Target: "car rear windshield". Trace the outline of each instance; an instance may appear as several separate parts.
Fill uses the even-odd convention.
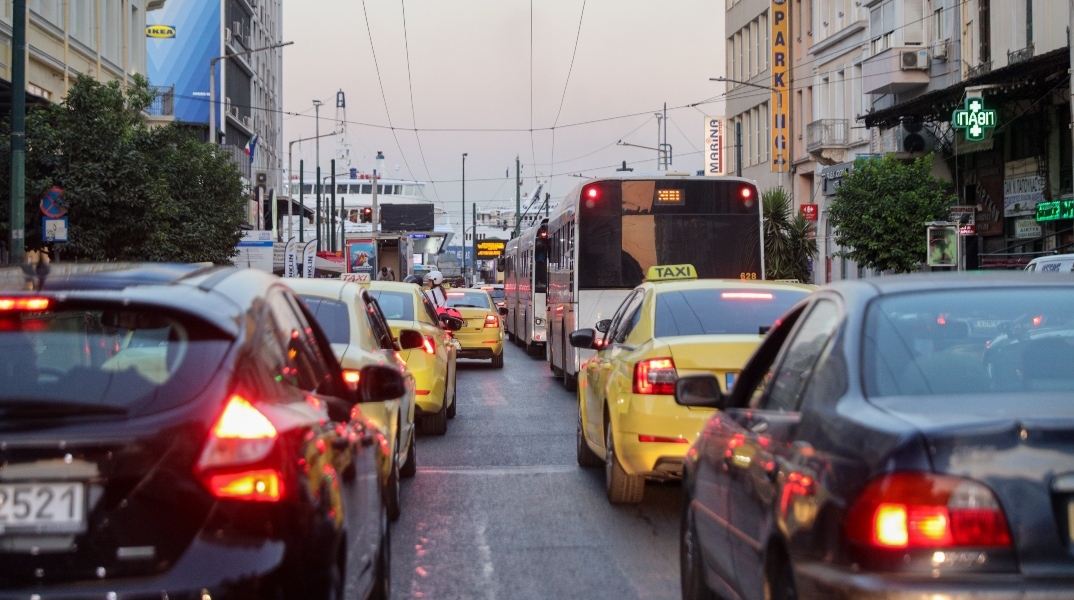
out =
[[[453,308],[466,307],[490,309],[489,296],[483,292],[448,292],[447,297],[447,302],[448,306]]]
[[[340,301],[316,296],[302,295],[301,297],[329,339],[332,344],[348,344],[350,340],[350,323],[347,305]]]
[[[775,321],[808,293],[803,290],[738,289],[725,288],[721,289],[702,289],[661,292],[656,296],[655,338],[694,335],[729,334],[759,334],[761,327],[771,327]]]
[[[391,320],[414,321],[414,297],[412,293],[381,290],[370,290],[370,294],[376,299],[386,319]]]
[[[866,315],[863,345],[863,378],[867,395],[871,397],[1028,392],[1074,392],[1074,289],[1036,288],[983,289],[908,293],[884,297],[872,303]]]
[[[503,288],[481,288],[485,291],[491,296],[494,301],[499,301],[505,299],[505,293]]]
[[[144,413],[175,407],[193,398],[220,367],[231,341],[227,336],[205,323],[185,316],[170,316],[155,308],[76,306],[66,304],[36,312],[0,311],[0,423],[29,415],[47,416],[50,411],[91,414],[95,412],[123,414]]]

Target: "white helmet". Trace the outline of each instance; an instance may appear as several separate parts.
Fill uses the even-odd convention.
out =
[[[430,281],[434,285],[441,285],[444,279],[442,273],[439,271],[430,271],[425,277],[425,279]]]

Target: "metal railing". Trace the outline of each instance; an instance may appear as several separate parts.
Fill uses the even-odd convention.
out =
[[[251,166],[249,156],[244,152],[244,148],[234,145],[226,144],[219,146],[219,150],[226,155],[229,160],[238,167],[241,173],[249,180],[251,175]]]
[[[1034,44],[1030,43],[1024,48],[1017,50],[1007,52],[1008,61],[1008,65],[1011,65],[1026,61],[1034,56]]]
[[[154,92],[155,96],[153,101],[149,108],[149,113],[156,116],[174,116],[174,86],[165,87],[161,86],[153,86],[149,89]]]
[[[848,144],[848,134],[849,128],[847,119],[821,119],[807,124],[807,151],[812,152],[826,148],[845,148]]]
[[[968,68],[967,73],[967,78],[971,78],[986,74],[991,72],[992,68],[992,62],[988,61],[974,67]]]
[[[1022,269],[1034,258],[1051,255],[1068,253],[1074,250],[1074,243],[1065,242],[1061,241],[1074,232],[1074,228],[1069,228],[1033,238],[1020,239],[997,251],[979,254],[980,269]],[[1026,249],[1031,247],[1047,245],[1049,239],[1052,243],[1052,247],[1048,249],[1034,250]]]

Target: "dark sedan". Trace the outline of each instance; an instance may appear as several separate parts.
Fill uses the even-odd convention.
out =
[[[44,276],[24,279],[21,269],[0,269],[0,598],[333,599],[348,597],[387,597],[389,562],[387,522],[376,466],[382,440],[361,414],[359,403],[400,396],[404,385],[398,366],[371,365],[362,370],[360,390],[350,391],[324,334],[294,294],[274,276],[249,270],[171,265],[109,265],[60,265]]]
[[[1074,599],[1074,281],[1000,274],[984,276],[943,274],[840,283],[814,294],[787,313],[757,350],[726,397],[714,377],[703,375],[680,378],[675,395],[680,404],[719,408],[685,458],[681,556],[683,597],[757,600],[824,599]]]

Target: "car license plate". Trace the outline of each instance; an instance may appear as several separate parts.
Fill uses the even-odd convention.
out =
[[[0,533],[25,532],[41,533],[50,532],[70,533],[83,531],[85,527],[85,487],[83,483],[66,483],[34,483],[0,484]]]
[[[998,320],[977,320],[975,326],[977,328],[983,328],[994,329],[999,327],[1000,321]]]

